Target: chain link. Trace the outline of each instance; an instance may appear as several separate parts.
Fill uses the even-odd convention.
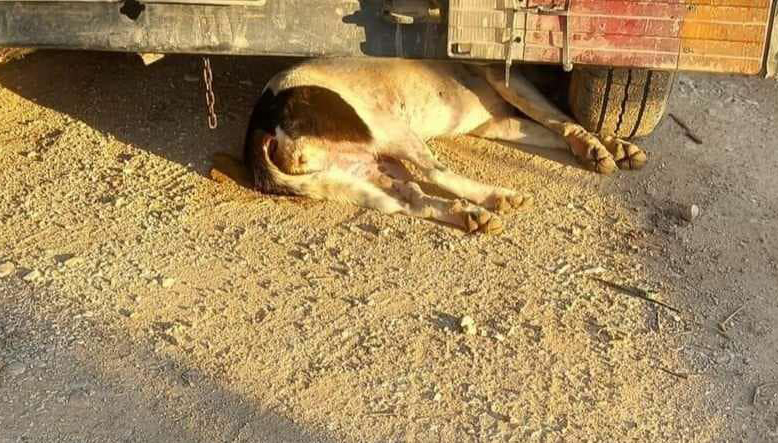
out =
[[[217,115],[214,108],[215,106],[215,97],[212,86],[213,76],[210,61],[208,57],[203,57],[203,77],[206,90],[205,94],[208,114],[208,125],[210,129],[215,129],[218,125]]]

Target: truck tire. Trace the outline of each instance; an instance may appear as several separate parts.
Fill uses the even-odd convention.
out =
[[[671,71],[660,71],[622,68],[600,69],[580,68],[572,72],[569,91],[570,107],[576,119],[588,130],[597,134],[627,138],[644,136],[650,134],[661,120],[675,79],[675,73]]]

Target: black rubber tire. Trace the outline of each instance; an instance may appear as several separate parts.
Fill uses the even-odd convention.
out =
[[[575,117],[587,130],[602,135],[614,136],[625,139],[649,135],[659,123],[665,112],[666,105],[675,79],[675,73],[670,71],[656,71],[640,69],[627,69],[623,68],[597,69],[581,68],[573,71],[571,76],[569,94],[570,107]]]

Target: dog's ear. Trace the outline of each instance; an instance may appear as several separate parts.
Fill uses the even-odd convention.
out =
[[[267,153],[266,157],[272,159],[278,146],[275,136],[266,132],[261,130],[258,130],[254,132],[253,141],[254,155],[265,157],[265,153]]]
[[[228,154],[218,153],[213,156],[213,166],[210,172],[211,179],[223,184],[233,184],[250,189],[254,189],[254,185],[253,180],[245,164],[240,160]]]

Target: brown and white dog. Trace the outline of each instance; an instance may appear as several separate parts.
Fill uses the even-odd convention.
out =
[[[450,171],[433,156],[425,141],[435,137],[464,134],[522,144],[552,148],[568,148],[588,169],[607,174],[618,168],[633,169],[642,167],[646,160],[645,153],[632,144],[612,137],[599,137],[590,133],[558,109],[518,73],[513,73],[507,87],[501,68],[443,62],[394,59],[319,59],[306,62],[275,75],[268,83],[252,114],[246,139],[243,163],[247,169],[249,186],[266,193],[296,195],[347,202],[389,214],[405,214],[455,225],[467,231],[494,232],[502,227],[496,214],[528,206],[532,198],[526,194],[473,181]],[[454,200],[426,194],[401,162],[411,163],[422,175],[421,179],[459,198]],[[534,121],[517,117],[517,109]],[[222,155],[215,168],[228,160]]]

